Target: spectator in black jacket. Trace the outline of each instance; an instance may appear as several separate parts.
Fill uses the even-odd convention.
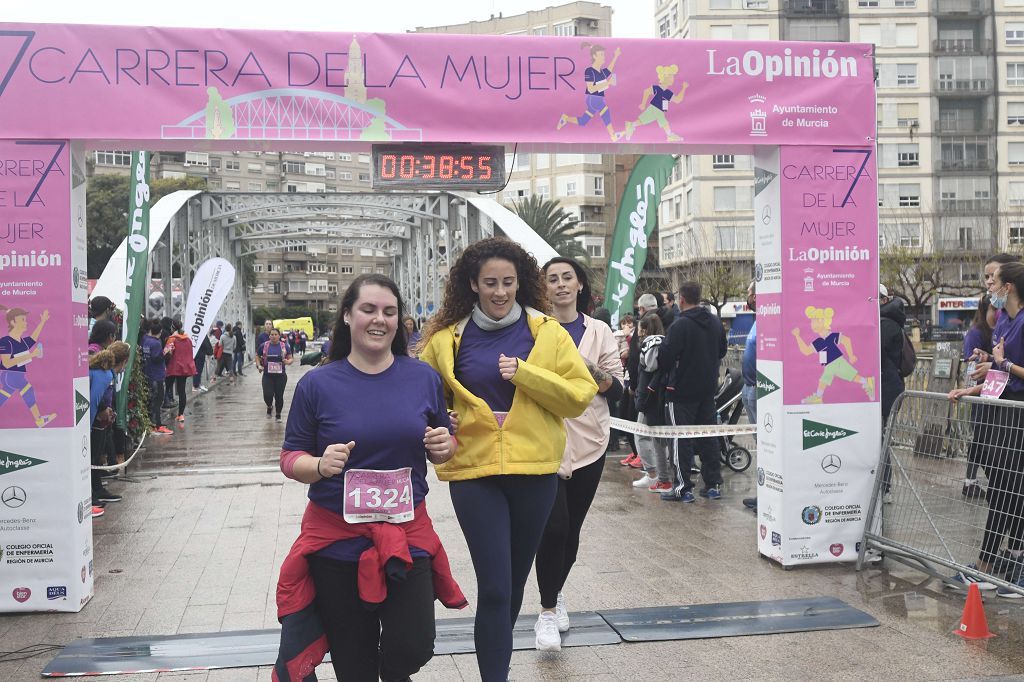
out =
[[[725,356],[727,348],[725,333],[720,320],[700,305],[701,289],[699,282],[686,282],[680,288],[680,317],[668,331],[659,351],[659,372],[670,372],[666,386],[668,395],[667,414],[668,423],[674,425],[712,425],[716,423],[714,399],[718,386],[720,361]],[[674,452],[677,475],[682,479],[678,489],[662,494],[662,500],[677,500],[690,503],[695,502],[691,473],[695,445],[701,460],[701,475],[704,485],[701,495],[714,500],[721,499],[721,465],[716,438],[676,439]]]
[[[657,314],[662,323],[666,333],[669,328],[677,318],[676,314],[672,309],[668,300],[664,294],[658,292],[654,294],[657,301]]]
[[[902,299],[889,297],[886,287],[879,285],[881,356],[881,403],[883,423],[887,422],[891,409],[897,398],[905,389],[904,380],[899,371],[903,352],[904,326],[907,319]]]

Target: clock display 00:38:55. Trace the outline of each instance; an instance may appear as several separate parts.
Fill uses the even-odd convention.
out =
[[[379,177],[385,180],[464,180],[487,181],[493,178],[492,162],[494,157],[487,155],[468,155],[422,153],[424,154],[381,154],[379,164]]]

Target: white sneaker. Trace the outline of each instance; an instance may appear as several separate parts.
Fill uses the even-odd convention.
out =
[[[557,624],[559,632],[563,633],[569,631],[570,627],[570,622],[565,603],[565,599],[563,593],[559,592],[557,596],[556,608],[555,612]]]
[[[652,485],[658,481],[657,477],[652,478],[649,474],[645,473],[643,477],[633,482],[632,485],[633,488],[648,488]]]
[[[204,393],[208,392],[209,389],[206,386],[200,385],[199,390],[200,392]]]
[[[535,647],[537,651],[561,651],[561,638],[559,633],[556,615],[550,612],[542,612],[539,617],[535,625],[536,640]]]

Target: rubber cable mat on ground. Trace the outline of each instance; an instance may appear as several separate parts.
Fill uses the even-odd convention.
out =
[[[836,598],[820,597],[813,598],[725,603],[600,611],[602,617],[628,642],[677,640],[772,634],[853,628],[872,627],[880,625],[876,619]]]
[[[660,641],[868,627],[880,625],[873,617],[835,598],[809,598],[758,602],[743,602],[570,613],[572,629],[562,636],[564,647],[608,645],[623,642]],[[281,635],[278,629],[201,634],[83,639],[71,643],[42,670],[42,677],[85,676],[263,666],[274,665]],[[465,654],[474,652],[473,618],[449,618],[437,620],[435,655]],[[514,650],[534,649],[534,615],[520,615],[513,633]]]

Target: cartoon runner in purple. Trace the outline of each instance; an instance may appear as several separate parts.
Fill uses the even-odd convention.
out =
[[[875,399],[875,378],[862,376],[854,366],[857,360],[849,337],[830,331],[834,314],[833,308],[818,308],[809,305],[804,311],[811,323],[811,330],[819,336],[809,345],[803,339],[799,328],[794,328],[792,332],[802,353],[807,356],[817,353],[818,360],[823,369],[816,392],[801,401],[805,404],[819,404],[823,402],[823,396],[826,389],[836,377],[847,381],[859,383],[871,401]]]
[[[665,66],[657,66],[656,71],[659,82],[644,92],[642,100],[639,106],[641,113],[637,120],[626,122],[624,134],[627,140],[631,138],[636,129],[642,126],[656,121],[666,134],[668,141],[681,141],[682,137],[673,133],[665,115],[671,102],[677,104],[682,101],[689,83],[684,81],[677,94],[669,89],[673,84],[675,77],[679,70],[676,64]]]
[[[44,325],[49,318],[48,310],[44,310],[40,317],[40,321],[31,336],[26,336],[27,326],[27,311],[20,308],[10,308],[0,305],[0,310],[6,310],[6,319],[9,329],[8,335],[0,338],[0,409],[17,392],[30,410],[37,427],[43,427],[56,417],[56,413],[41,415],[36,402],[35,392],[27,376],[27,365],[43,355],[43,347],[38,341]]]
[[[621,53],[621,49],[617,47],[610,63],[604,69],[605,53],[605,46],[589,43],[582,43],[581,48],[589,48],[592,60],[592,65],[585,70],[586,93],[585,98],[586,111],[578,117],[562,114],[556,128],[560,130],[568,123],[584,126],[594,117],[600,117],[609,133],[612,141],[618,141],[623,134],[614,131],[611,121],[611,114],[605,98],[605,92],[612,86],[616,84],[616,78],[613,72],[618,58]]]

